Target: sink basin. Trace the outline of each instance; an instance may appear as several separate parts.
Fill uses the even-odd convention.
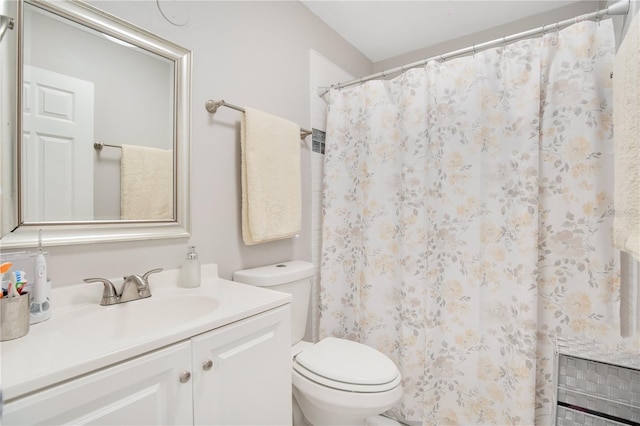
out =
[[[153,296],[148,298],[110,306],[89,306],[71,313],[64,318],[59,318],[60,322],[57,328],[61,334],[68,338],[92,340],[143,338],[159,332],[164,332],[169,328],[182,326],[209,314],[219,306],[219,300],[209,296],[184,294],[173,297],[161,297]]]

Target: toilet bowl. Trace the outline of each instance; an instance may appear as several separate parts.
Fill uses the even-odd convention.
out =
[[[364,425],[366,418],[383,412],[392,407],[402,396],[401,377],[394,363],[383,354],[367,346],[343,339],[328,337],[315,344],[305,343],[305,347],[293,358],[292,382],[295,399],[308,422],[314,425]]]
[[[302,341],[306,325],[313,267],[309,262],[291,261],[278,264],[238,271],[233,274],[234,281],[271,288],[278,291],[283,291],[292,294],[291,310],[292,314],[292,378],[294,405],[298,406],[304,418],[304,422],[313,425],[365,425],[366,418],[389,410],[402,396],[401,375],[393,362],[379,351],[363,344],[335,337],[327,337],[316,343]],[[299,423],[294,415],[294,426]]]

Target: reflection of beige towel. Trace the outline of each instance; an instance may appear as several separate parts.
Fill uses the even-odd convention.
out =
[[[300,231],[301,221],[301,184],[300,161],[300,128],[295,124],[281,118],[246,107],[242,122],[241,142],[242,146],[242,235],[246,246],[269,241],[292,237]]]
[[[122,145],[121,166],[121,219],[128,220],[173,219],[173,151],[140,146]]]
[[[638,72],[640,65],[640,21],[637,14],[619,48],[614,61],[613,88],[613,110],[615,157],[615,185],[614,196],[615,210],[613,230],[614,238],[614,246],[622,251],[621,256],[620,322],[622,336],[627,337],[640,330],[640,306],[638,306],[638,298],[640,290],[638,280],[638,262],[640,258],[640,80]]]

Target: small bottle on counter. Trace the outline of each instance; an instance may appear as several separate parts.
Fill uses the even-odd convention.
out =
[[[186,288],[192,288],[199,287],[201,283],[201,267],[195,247],[196,246],[189,246],[189,250],[187,254],[186,259],[182,267],[179,285]]]

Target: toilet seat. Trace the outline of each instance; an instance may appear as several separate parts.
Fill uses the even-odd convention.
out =
[[[400,383],[401,379],[399,371],[393,362],[383,354],[372,348],[362,344],[339,338],[327,337],[314,345],[301,351],[294,359],[293,366],[294,370],[305,378],[322,385],[339,390],[364,393],[385,392],[397,387]]]

